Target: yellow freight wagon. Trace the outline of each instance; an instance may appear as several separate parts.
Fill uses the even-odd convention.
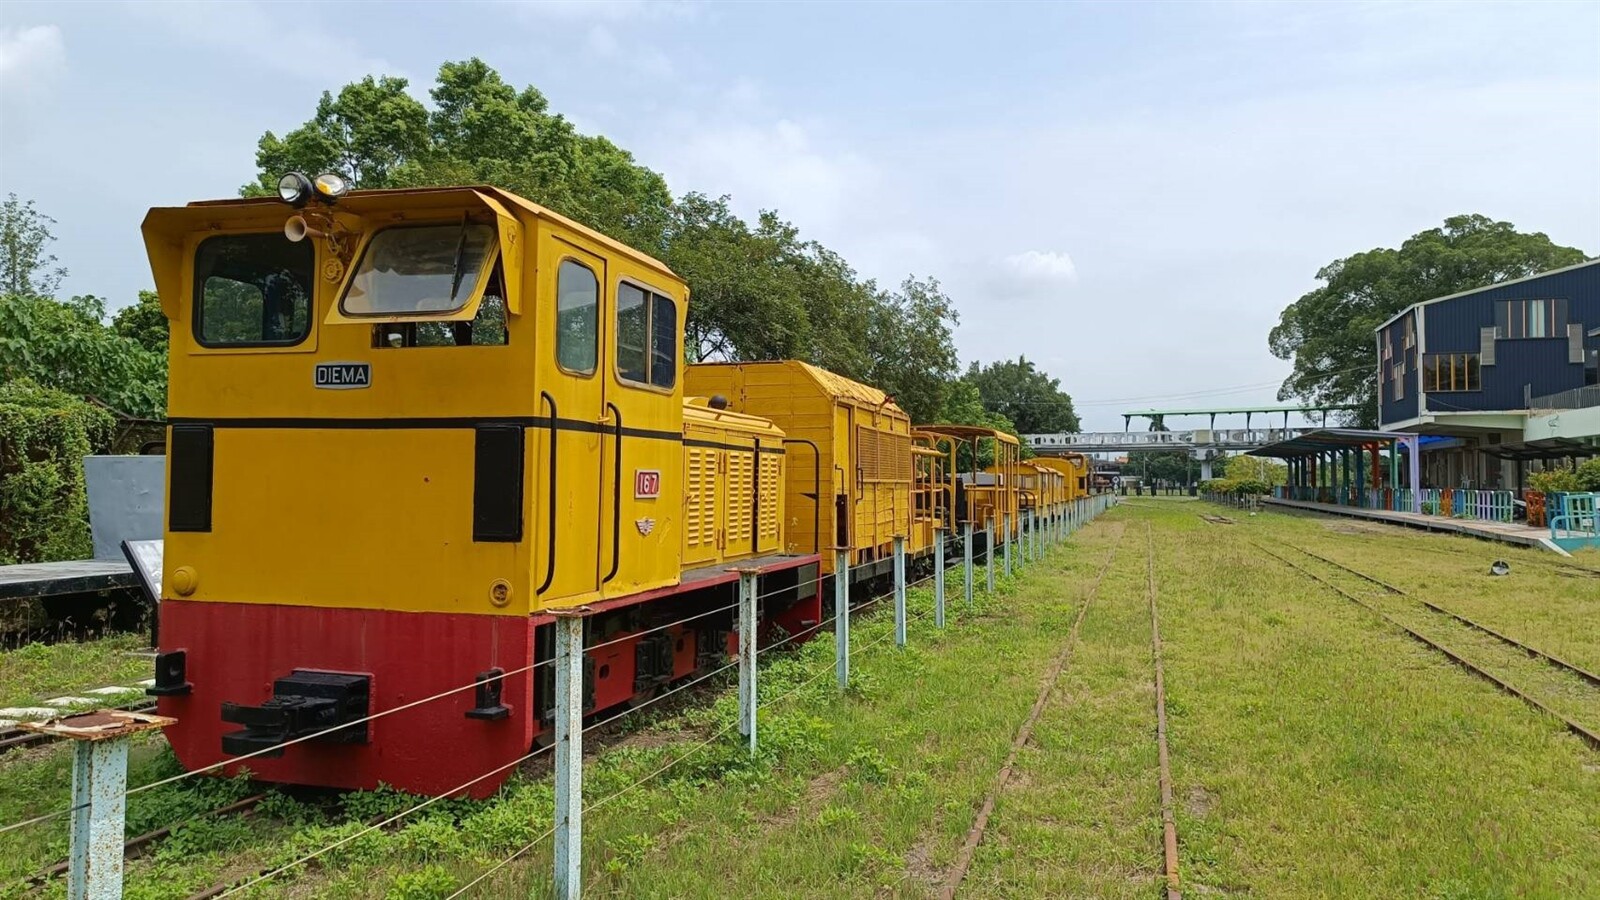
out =
[[[733,411],[757,411],[784,431],[787,451],[786,523],[790,553],[821,553],[823,573],[833,573],[837,548],[848,548],[854,581],[887,573],[892,562],[894,536],[908,537],[912,516],[913,458],[910,419],[886,393],[801,361],[785,361],[693,364],[686,369],[687,389],[695,395],[724,398]]]
[[[954,512],[952,528],[970,522],[976,532],[991,524],[999,535],[1006,521],[1011,522],[1009,538],[1018,535],[1020,445],[1013,435],[985,427],[941,424],[918,426],[918,430],[927,435],[944,456],[944,468],[949,474],[949,503]],[[986,459],[989,465],[980,465]],[[1001,540],[1010,539],[1003,534]]]

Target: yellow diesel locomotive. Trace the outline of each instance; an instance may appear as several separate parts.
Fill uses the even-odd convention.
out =
[[[924,555],[941,527],[997,522],[1024,509],[1014,438],[950,425],[917,429],[885,393],[800,362],[684,366],[682,348],[688,289],[663,263],[517,196],[491,187],[348,191],[339,177],[288,175],[277,198],[214,201],[150,210],[142,229],[164,311],[171,323],[167,497],[156,693],[179,761],[193,769],[251,753],[247,768],[264,780],[352,789],[386,784],[421,793],[442,793],[520,757],[551,730],[553,612],[584,614],[587,710],[616,708],[723,663],[733,646],[734,564],[760,569],[762,640],[810,634],[821,621],[837,548],[846,548],[855,578],[886,573],[897,534]],[[1003,450],[987,470],[957,474],[957,448],[986,440]],[[472,793],[492,792],[498,779],[484,778]]]

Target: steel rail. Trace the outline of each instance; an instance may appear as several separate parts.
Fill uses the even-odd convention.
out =
[[[1424,598],[1416,596],[1402,589],[1340,562],[1302,548],[1293,547],[1298,551],[1379,586],[1389,592],[1420,603],[1432,611],[1449,617],[1464,625],[1490,636],[1525,653],[1532,658],[1541,659],[1573,674],[1592,685],[1600,687],[1600,675],[1592,672],[1568,661],[1520,641]],[[1284,543],[1279,546],[1292,546]]]
[[[1251,542],[1261,551],[1373,613],[1419,642],[1445,656],[1468,671],[1487,680],[1507,693],[1520,699],[1536,709],[1554,718],[1596,750],[1600,750],[1600,734],[1580,725],[1504,679],[1477,665],[1441,643],[1432,639],[1394,618],[1373,605],[1325,578],[1281,555],[1259,542]]]
[[[970,868],[1000,794],[1009,783],[1021,749],[1030,739],[1035,725],[1059,682],[1060,677],[1070,662],[1072,654],[1078,643],[1082,622],[1116,556],[1126,529],[1124,525],[1079,608],[1066,641],[1040,686],[1040,691],[1027,717],[1017,731],[1009,751],[968,832],[949,876],[940,893],[941,900],[952,900]]]
[[[1178,845],[1174,812],[1174,799],[1168,743],[1168,726],[1165,700],[1163,655],[1157,604],[1157,592],[1154,571],[1154,551],[1151,527],[1147,520],[1145,527],[1147,550],[1146,568],[1147,590],[1152,629],[1152,649],[1157,729],[1159,781],[1163,830],[1163,850],[1167,900],[1181,900],[1178,860]]]
[[[267,793],[259,793],[195,816],[191,820],[232,815],[247,816],[253,814],[257,806],[267,797]],[[177,824],[160,828],[124,841],[124,859],[132,859],[143,855],[152,844],[169,836]],[[25,890],[40,887],[50,880],[67,872],[70,865],[69,861],[61,861],[26,878],[21,884]]]

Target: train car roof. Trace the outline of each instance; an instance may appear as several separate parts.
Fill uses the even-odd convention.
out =
[[[807,376],[827,395],[836,399],[843,399],[865,406],[894,412],[909,418],[889,394],[873,386],[861,383],[804,361],[791,359],[735,362],[706,362],[694,363],[694,367],[727,366],[750,368],[773,367],[785,367],[797,369]]]
[[[987,427],[947,424],[917,425],[915,429],[937,435],[962,440],[969,440],[977,438],[992,438],[1006,444],[1019,445],[1018,438],[1008,433]]]
[[[557,223],[578,233],[611,251],[624,256],[679,281],[683,280],[662,261],[574,220],[504,189],[486,185],[353,190],[339,199],[337,208],[355,213],[389,211],[394,209],[393,199],[410,196],[437,201],[426,205],[433,206],[454,205],[450,194],[486,194],[515,205],[537,217]],[[272,207],[293,210],[275,197],[239,198],[192,201],[183,208],[231,207],[235,208]]]

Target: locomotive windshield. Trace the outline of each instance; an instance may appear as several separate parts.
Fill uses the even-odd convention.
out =
[[[497,238],[493,226],[481,223],[465,222],[458,224],[390,227],[378,232],[369,242],[341,302],[341,311],[347,315],[445,314],[459,311],[469,302],[484,277]]]

